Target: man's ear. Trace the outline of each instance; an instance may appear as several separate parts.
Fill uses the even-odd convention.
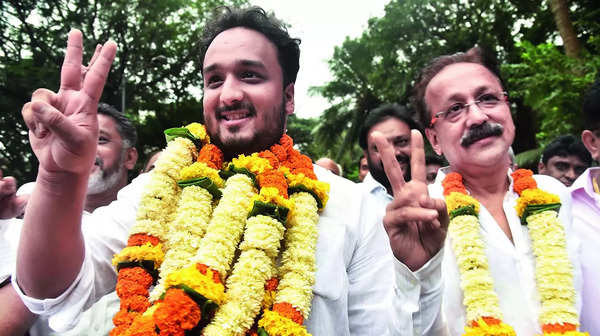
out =
[[[597,137],[592,131],[588,130],[584,130],[581,135],[581,138],[584,145],[590,153],[593,159],[599,162],[600,158],[600,138]]]
[[[540,161],[538,164],[538,174],[546,174],[546,167],[544,163]]]
[[[137,161],[138,157],[138,153],[136,148],[135,147],[131,147],[126,150],[126,156],[123,164],[127,170],[132,170],[134,167]]]
[[[425,133],[427,138],[432,146],[433,150],[435,151],[437,155],[443,155],[441,147],[437,138],[437,132],[432,128],[425,128]]]
[[[294,83],[290,83],[284,90],[284,107],[287,115],[290,115],[294,113],[295,106],[294,99]]]

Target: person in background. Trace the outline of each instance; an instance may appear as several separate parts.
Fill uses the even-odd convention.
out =
[[[444,166],[445,166],[444,158],[433,154],[429,154],[425,156],[426,168],[426,176],[427,184],[431,184],[435,182],[438,170]]]
[[[516,157],[513,149],[512,146],[510,146],[508,151],[509,157],[509,166],[513,172],[519,168],[517,163],[516,161]]]
[[[366,156],[363,154],[360,158],[358,162],[359,174],[358,176],[359,182],[363,182],[364,178],[365,178],[369,171],[369,168]]]
[[[129,119],[122,113],[110,105],[103,103],[98,103],[98,118],[99,132],[95,160],[88,181],[88,187],[86,192],[84,217],[89,217],[92,212],[100,207],[108,204],[117,198],[117,192],[127,184],[128,172],[133,169],[137,160],[137,151],[135,147],[137,140],[137,134],[135,128]],[[40,317],[29,330],[29,336],[105,335],[113,328],[112,317],[119,309],[119,301],[117,295],[113,292],[105,296],[84,313],[78,325],[69,331],[61,333],[54,333],[48,324],[48,320],[44,317]],[[35,319],[36,315],[28,311],[21,300],[14,300],[17,296],[11,285],[0,289],[0,326],[0,330],[11,330],[10,335],[22,334]],[[22,224],[20,220],[13,220],[8,223],[9,227],[0,239],[3,243],[1,249],[9,248],[14,251],[20,235],[20,228]],[[92,223],[84,221],[83,233],[96,230],[102,230],[102,222]],[[3,313],[5,303],[10,303],[10,307],[5,307],[13,314],[19,317],[20,321],[14,320],[11,325],[5,319],[12,315]],[[14,265],[14,253],[10,252],[11,257],[3,258],[2,263]],[[13,217],[17,215],[18,211],[9,214],[6,204],[0,204],[0,210]],[[34,183],[29,183],[18,189],[20,193],[26,186],[30,193]],[[8,180],[5,178],[0,181],[0,186]]]
[[[552,176],[560,181],[568,187],[572,185],[575,180],[589,167],[591,166],[592,158],[581,140],[572,135],[563,135],[555,139],[547,145],[544,149],[538,165],[538,170],[539,174]]]
[[[149,172],[153,170],[155,166],[155,162],[157,161],[160,156],[162,152],[162,150],[154,150],[148,154],[148,158],[141,170],[140,173],[145,173]]]
[[[316,161],[315,164],[320,166],[328,170],[334,174],[340,176],[342,171],[341,166],[331,159],[326,157],[323,157]]]
[[[581,241],[581,259],[583,276],[584,280],[582,297],[583,303],[583,310],[581,318],[582,330],[588,331],[592,335],[600,335],[600,276],[600,250],[598,246],[600,239],[600,167],[590,167],[577,178],[570,188],[573,201],[572,207],[574,219],[573,223],[574,229]],[[585,96],[582,112],[585,128],[581,134],[582,141],[591,156],[596,162],[600,161],[600,75]]]

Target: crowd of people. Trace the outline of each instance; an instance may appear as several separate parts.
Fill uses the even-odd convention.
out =
[[[36,181],[18,189],[14,178],[0,176],[0,335],[307,335],[600,335],[600,251],[595,247],[600,238],[597,218],[600,214],[600,169],[591,165],[600,160],[600,80],[586,93],[582,114],[586,127],[580,136],[564,135],[545,147],[536,173],[517,168],[511,146],[515,132],[508,95],[495,65],[488,62],[479,48],[437,57],[420,72],[410,107],[387,103],[369,112],[360,130],[358,142],[364,154],[358,161],[360,184],[344,179],[342,167],[328,157],[312,161],[294,150],[292,140],[285,135],[287,116],[294,112],[294,85],[299,68],[300,40],[289,36],[285,24],[257,7],[225,9],[206,26],[199,51],[202,64],[204,126],[190,125],[174,131],[165,150],[151,153],[139,176],[129,183],[127,177],[137,161],[135,128],[122,113],[99,100],[118,45],[110,41],[99,47],[87,67],[82,63],[82,34],[74,29],[69,35],[58,93],[39,88],[22,110],[32,148],[40,163]],[[171,255],[183,255],[178,244],[191,249],[191,256],[167,270]],[[198,166],[193,186],[180,183],[186,168]],[[433,151],[426,155],[424,137]]]

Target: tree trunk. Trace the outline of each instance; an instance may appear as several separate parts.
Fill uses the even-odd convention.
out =
[[[566,56],[575,58],[579,58],[581,49],[581,45],[578,39],[571,21],[569,17],[569,12],[567,0],[550,0],[550,5],[558,31],[563,41]]]

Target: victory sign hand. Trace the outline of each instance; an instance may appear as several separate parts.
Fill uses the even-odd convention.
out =
[[[440,250],[443,245],[447,230],[449,220],[444,200],[429,197],[426,181],[426,171],[423,138],[420,132],[416,130],[411,130],[411,156],[410,163],[412,179],[409,183],[405,181],[401,168],[395,156],[393,147],[382,134],[372,134],[384,167],[385,172],[392,187],[394,199],[387,207],[383,223],[389,238],[392,250],[396,258],[403,263],[413,271],[418,270]]]
[[[110,41],[102,46],[98,46],[87,67],[82,65],[82,53],[83,45],[81,32],[73,29],[69,34],[65,58],[61,70],[61,80],[58,94],[46,89],[38,89],[33,93],[31,102],[26,103],[22,110],[23,117],[29,129],[29,136],[32,148],[40,163],[40,168],[52,173],[61,172],[81,174],[89,172],[95,157],[98,133],[97,106],[117,49],[116,44]]]

